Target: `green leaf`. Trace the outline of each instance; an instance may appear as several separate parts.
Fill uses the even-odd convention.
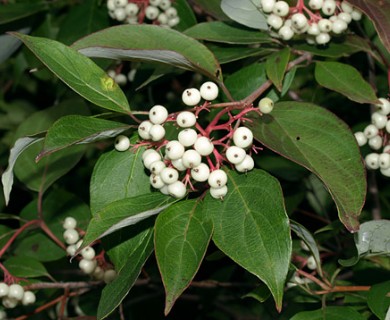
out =
[[[362,223],[358,232],[355,236],[355,244],[357,248],[359,256],[386,255],[390,255],[390,220],[375,220]]]
[[[118,112],[127,114],[130,110],[127,99],[122,91],[112,78],[107,75],[105,71],[100,68],[90,59],[79,53],[72,48],[53,40],[13,33],[17,37],[22,40],[29,49],[58,77],[72,89],[86,99],[103,108]]]
[[[107,7],[103,5],[99,4],[100,0],[85,0],[75,6],[67,13],[63,22],[61,23],[59,32],[57,38],[57,40],[67,45],[69,45],[78,39],[109,26],[109,16],[107,13]]]
[[[195,15],[188,1],[184,0],[176,0],[171,4],[176,8],[177,12],[177,13],[180,18],[180,20],[179,24],[175,26],[175,30],[176,29],[180,31],[183,31],[197,24],[196,16]]]
[[[214,21],[212,22],[206,22],[198,24],[189,29],[187,29],[184,33],[188,36],[192,37],[199,40],[205,40],[213,42],[218,42],[232,44],[247,44],[270,43],[274,40],[266,33],[260,32],[257,30],[253,30],[240,27],[234,24],[218,21]]]
[[[224,21],[229,20],[230,20],[222,10],[221,7],[221,0],[194,0],[195,3],[200,7],[209,15],[210,15],[218,20]]]
[[[92,176],[90,186],[90,198],[92,215],[94,215],[104,207],[111,203],[125,198],[129,198],[144,194],[150,193],[151,191],[149,176],[145,171],[142,161],[143,148],[138,148],[135,152],[131,151],[124,152],[120,152],[113,150],[101,156],[95,166]]]
[[[360,103],[377,103],[378,101],[375,93],[372,87],[366,82],[355,68],[349,65],[337,62],[316,62],[315,75],[316,80],[321,86],[340,93],[344,95],[353,101]]]
[[[265,15],[262,12],[260,8],[260,0],[243,0],[239,1],[235,0],[221,0],[221,8],[227,16],[228,16],[233,20],[239,23],[248,27],[256,29],[267,30],[268,26]]]
[[[376,30],[383,44],[390,53],[390,0],[375,1],[377,0],[350,0],[349,3],[355,6],[366,14],[371,20],[374,24]]]
[[[270,79],[279,91],[282,91],[282,87],[284,76],[286,71],[290,56],[290,49],[287,47],[275,53],[269,57],[266,61],[266,70],[268,78]]]
[[[39,159],[52,153],[75,144],[85,144],[105,139],[114,137],[126,130],[130,128],[130,126],[122,123],[91,117],[76,115],[71,115],[62,117],[54,123],[52,127],[48,131],[44,143],[44,148],[37,158],[39,161]]]
[[[96,240],[114,232],[127,226],[135,224],[159,213],[171,205],[176,200],[170,196],[166,196],[157,192],[119,200],[108,205],[96,213],[95,214],[89,224],[87,230],[83,243],[83,248]]]
[[[201,73],[212,79],[218,81],[222,79],[222,73],[218,62],[210,51],[202,44],[197,41],[174,30],[150,25],[123,25],[106,29],[83,38],[73,44],[73,48],[85,55],[91,57],[101,57],[115,59],[154,62],[158,62]]]
[[[327,307],[323,309],[319,309],[314,311],[304,311],[297,314],[290,319],[292,320],[347,320],[345,319],[352,320],[362,320],[366,319],[351,307],[340,307],[336,306],[334,307]]]
[[[255,114],[253,121],[246,124],[253,131],[255,138],[267,147],[287,158],[305,167],[317,175],[327,187],[337,206],[340,219],[347,229],[353,232],[358,230],[359,226],[358,218],[365,200],[366,190],[366,182],[364,166],[354,137],[347,125],[331,113],[323,108],[308,103],[290,102],[277,103],[271,114],[260,117]]]
[[[49,276],[48,272],[42,263],[38,261],[33,258],[16,256],[18,257],[12,257],[8,259],[4,262],[4,265],[11,274],[16,277],[27,278],[33,278],[45,276]]]
[[[0,52],[0,64],[7,60],[19,47],[21,44],[21,42],[13,36],[6,34],[2,35],[0,35],[0,46],[2,49]],[[17,31],[26,34],[30,32],[32,28],[28,27],[27,28],[23,28]]]
[[[13,171],[15,164],[19,156],[30,146],[38,142],[43,140],[43,137],[22,137],[24,138],[19,138],[11,149],[8,161],[8,166],[2,175],[2,182],[5,201],[6,205],[9,203],[10,195],[12,188],[14,180],[14,176]]]
[[[38,1],[40,2],[24,3],[2,4],[0,12],[0,25],[4,24],[24,18],[35,14],[48,9],[48,3],[45,1]]]
[[[387,314],[390,307],[390,280],[382,283],[373,285],[368,293],[367,302],[369,307],[374,314],[381,320],[385,320]]]
[[[265,48],[255,48],[244,46],[233,46],[229,47],[225,46],[221,46],[213,44],[208,44],[208,48],[211,50],[218,60],[220,64],[224,64],[243,59],[250,57],[266,56],[273,52],[273,50]]]
[[[208,196],[205,200],[205,209],[212,220],[214,228],[213,241],[223,252],[241,266],[261,279],[269,288],[275,300],[277,308],[281,309],[285,281],[289,267],[291,252],[291,241],[288,216],[285,211],[281,188],[277,180],[264,171],[256,169],[247,174],[238,174],[232,171],[227,171],[229,191],[223,202],[212,198]]]
[[[206,221],[204,213],[200,202],[195,200],[189,200],[180,202],[171,206],[159,215],[156,221],[155,228],[155,249],[157,261],[165,288],[166,293],[165,316],[169,313],[176,300],[190,283],[198,270],[206,252],[211,237],[212,229],[212,225],[210,221]]]
[[[290,226],[292,231],[296,233],[297,236],[301,239],[302,239],[309,249],[314,258],[316,262],[318,274],[322,277],[323,274],[321,265],[321,261],[319,252],[317,244],[313,236],[312,235],[305,227],[298,223],[294,221],[290,220]]]
[[[97,316],[98,320],[105,318],[116,309],[128,293],[138,277],[145,262],[152,252],[153,250],[153,230],[151,227],[143,240],[136,249],[128,256],[125,264],[119,271],[117,269],[118,275],[114,281],[106,286],[103,290],[97,312]]]

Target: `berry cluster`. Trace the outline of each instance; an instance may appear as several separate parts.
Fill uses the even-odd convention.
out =
[[[115,70],[111,69],[107,71],[107,75],[113,79],[119,86],[125,86],[127,83],[128,79],[126,75],[120,72],[116,72]]]
[[[267,16],[267,22],[270,27],[277,32],[279,37],[284,40],[290,40],[297,34],[307,34],[307,43],[314,44],[325,44],[329,42],[332,35],[339,35],[346,31],[349,23],[353,20],[361,20],[362,13],[343,0],[338,1],[334,0],[309,0],[307,7],[303,0],[298,0],[296,6],[290,7],[288,3],[284,1],[270,0],[260,0],[261,9]]]
[[[107,0],[107,7],[111,18],[120,22],[131,24],[140,24],[144,23],[145,19],[150,23],[170,28],[176,26],[180,21],[177,11],[172,5],[171,0]]]
[[[14,308],[20,303],[25,306],[30,305],[35,303],[36,299],[35,294],[31,291],[25,291],[21,285],[17,284],[13,284],[9,285],[1,281],[0,286],[0,298],[2,298],[2,303],[5,308],[9,309]]]
[[[193,183],[207,183],[210,188],[210,195],[217,199],[222,199],[228,193],[227,182],[227,174],[219,168],[223,162],[227,162],[239,172],[246,172],[254,169],[254,161],[250,153],[257,150],[253,145],[253,134],[250,129],[240,126],[240,122],[247,120],[243,117],[252,110],[262,114],[272,112],[273,102],[268,98],[260,99],[259,108],[255,108],[251,106],[242,108],[238,114],[232,115],[231,110],[223,109],[205,129],[196,121],[201,110],[207,110],[212,106],[210,102],[218,97],[219,91],[217,85],[212,82],[205,82],[199,89],[193,88],[184,90],[182,97],[184,104],[192,108],[188,110],[176,113],[170,115],[165,107],[161,105],[156,105],[149,110],[149,120],[141,122],[138,128],[139,137],[144,140],[137,145],[150,147],[142,155],[143,164],[151,173],[150,182],[153,187],[160,190],[164,194],[168,194],[177,198],[183,197],[187,192],[187,184],[194,191]],[[166,132],[163,124],[168,122],[173,122],[180,128],[177,139],[168,141],[165,137]],[[130,140],[125,136],[121,135],[116,138],[115,148],[119,151],[127,151],[130,147]],[[228,113],[229,119],[226,123],[217,124],[222,115]],[[211,134],[222,131],[228,131],[222,138],[218,137],[214,139]],[[199,105],[202,99],[205,100],[203,104]],[[222,147],[222,152],[217,148]]]
[[[94,249],[92,246],[87,246],[81,250],[80,254],[79,267],[84,273],[89,275],[98,280],[102,280],[106,283],[112,282],[116,277],[116,272],[111,268],[102,269],[103,262],[99,265],[100,258],[99,260]],[[68,246],[66,250],[70,256],[75,256],[76,252],[80,247],[82,243],[79,233],[76,229],[77,225],[77,221],[72,217],[67,217],[63,223],[63,227],[65,230],[63,236]]]
[[[384,98],[380,98],[380,104],[376,105],[377,111],[372,114],[371,119],[371,123],[361,132],[356,132],[355,137],[359,146],[363,146],[368,143],[371,148],[376,151],[368,154],[365,158],[366,167],[373,170],[380,169],[380,172],[385,176],[390,177],[390,120],[387,118],[390,113],[390,102]]]

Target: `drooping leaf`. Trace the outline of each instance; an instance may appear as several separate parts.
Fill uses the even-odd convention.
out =
[[[323,182],[332,196],[337,206],[340,219],[349,231],[358,231],[359,225],[358,218],[365,200],[366,188],[365,170],[355,138],[345,123],[323,108],[308,103],[290,102],[277,103],[272,113],[261,117],[254,115],[253,121],[246,124],[253,131],[255,138],[267,147],[285,157],[305,167],[317,175]]]
[[[16,33],[12,33],[17,37],[57,76],[72,89],[86,99],[103,108],[126,114],[130,112],[130,108],[127,99],[122,91],[112,78],[111,78],[90,59],[79,53],[72,48],[65,45],[59,42],[45,38],[33,37]]]
[[[322,272],[321,261],[319,252],[317,244],[313,236],[312,235],[305,227],[298,223],[294,221],[290,220],[290,226],[292,231],[296,233],[297,236],[301,239],[302,239],[309,249],[315,260],[317,267],[318,272],[320,276],[322,276]]]
[[[316,62],[315,75],[316,80],[321,86],[340,93],[344,95],[353,101],[360,103],[377,103],[378,101],[375,93],[372,87],[366,82],[355,68],[349,65],[338,62]]]
[[[115,150],[102,155],[96,164],[92,176],[90,186],[90,199],[92,215],[94,215],[104,207],[111,203],[122,199],[150,193],[151,191],[149,176],[146,173],[143,165],[141,156],[143,152],[143,148],[139,148],[135,151],[119,152]]]
[[[387,51],[390,51],[390,0],[383,0],[379,1],[373,0],[348,0],[349,3],[355,6],[362,11],[372,20],[381,40],[383,44],[387,49]]]
[[[280,310],[282,302],[285,281],[289,267],[291,251],[291,241],[289,225],[289,220],[285,211],[281,189],[277,180],[264,171],[256,169],[252,171],[248,175],[227,171],[228,177],[228,193],[222,202],[207,196],[205,200],[205,209],[212,220],[214,228],[213,241],[223,252],[241,266],[261,279],[269,288],[275,300],[277,308]]]
[[[233,24],[219,21],[215,21],[211,22],[206,22],[198,24],[189,29],[184,32],[187,35],[200,40],[205,40],[213,42],[217,42],[233,44],[248,44],[269,43],[273,41],[272,39],[268,34],[257,31],[259,30],[254,30],[243,28]]]
[[[44,148],[38,157],[40,158],[57,151],[75,144],[86,144],[105,139],[114,137],[131,127],[127,124],[91,117],[76,115],[63,116],[53,124],[48,131],[44,143]]]
[[[373,313],[381,320],[386,320],[386,316],[390,307],[390,281],[385,282],[373,285],[368,293],[367,301],[368,305]]]
[[[13,147],[11,148],[8,162],[8,166],[2,175],[2,181],[5,203],[8,204],[14,180],[14,176],[13,169],[17,159],[29,146],[43,140],[43,137],[24,137],[18,139],[15,143]]]
[[[42,263],[38,261],[33,258],[27,257],[15,256],[17,257],[11,257],[5,261],[4,260],[4,265],[11,274],[16,277],[27,278],[33,278],[45,276],[49,275],[46,269]]]
[[[268,78],[269,78],[279,91],[281,91],[284,77],[286,71],[290,56],[290,49],[287,47],[275,53],[269,57],[266,61],[266,70]]]
[[[155,248],[157,261],[165,288],[166,294],[165,314],[168,314],[176,300],[190,283],[197,271],[202,261],[205,254],[211,237],[212,225],[210,221],[207,221],[201,206],[201,202],[194,200],[189,200],[180,202],[171,206],[159,215],[156,221],[155,228]]]
[[[84,0],[78,5],[73,7],[66,16],[64,20],[61,24],[57,38],[57,40],[67,45],[69,45],[78,39],[92,33],[105,28],[109,26],[109,16],[107,13],[107,7],[103,5],[99,4],[100,0]]]
[[[390,255],[390,220],[375,220],[362,223],[359,231],[355,236],[355,244],[357,248],[359,256],[366,256],[379,255],[381,254],[386,255]]]
[[[91,57],[102,57],[115,59],[154,62],[158,62],[201,73],[217,81],[222,79],[221,69],[218,62],[210,51],[202,44],[197,41],[174,30],[151,25],[123,25],[106,29],[83,38],[73,44],[73,48],[85,55]]]
[[[140,242],[138,247],[127,257],[126,262],[122,268],[118,270],[116,270],[118,274],[115,280],[103,289],[98,308],[97,315],[97,319],[100,320],[105,318],[115,310],[128,293],[139,275],[143,266],[147,259],[153,251],[153,228],[150,228],[144,238],[142,242]]]
[[[350,307],[338,306],[331,306],[323,309],[319,309],[314,311],[307,311],[299,312],[290,319],[293,320],[346,320],[344,319],[353,320],[364,320],[365,318],[361,315],[354,309]]]
[[[221,0],[221,8],[225,14],[235,21],[248,27],[256,29],[267,30],[268,26],[265,15],[262,12],[260,8],[260,0],[243,0],[239,1],[235,0]]]
[[[0,12],[0,25],[4,24],[24,18],[46,10],[48,9],[48,3],[45,1],[39,1],[35,2],[30,3],[26,2],[22,3],[2,4]]]
[[[124,199],[113,202],[97,212],[95,214],[89,224],[87,230],[83,243],[83,247],[88,245],[94,241],[105,236],[130,225],[133,225],[152,216],[156,215],[171,205],[175,200],[175,199],[157,192]]]

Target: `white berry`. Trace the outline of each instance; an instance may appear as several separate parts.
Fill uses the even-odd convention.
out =
[[[169,168],[165,168],[161,171],[160,176],[162,180],[165,184],[171,184],[177,181],[179,177],[178,171],[176,169],[168,167]]]
[[[114,80],[118,85],[122,86],[126,85],[127,81],[127,79],[126,75],[122,74],[123,73],[119,73],[115,75]],[[120,21],[122,21],[121,19]]]
[[[153,6],[157,6],[155,7],[159,6],[160,2],[161,4],[161,0],[149,0],[149,4]]]
[[[66,229],[75,229],[77,225],[77,220],[75,218],[71,217],[66,217],[63,223],[63,228]]]
[[[228,190],[227,186],[225,185],[219,188],[215,188],[211,187],[210,190],[210,194],[213,198],[218,199],[224,200],[223,199],[226,194],[227,194]]]
[[[19,301],[18,299],[8,297],[4,297],[2,300],[2,303],[5,308],[10,309],[11,309],[16,307]]]
[[[165,14],[170,18],[172,19],[173,18],[177,17],[177,13],[178,14],[176,9],[173,7],[171,7],[165,10]]]
[[[379,167],[382,169],[386,169],[390,167],[390,154],[388,153],[384,153],[380,154],[378,159],[379,163]]]
[[[0,298],[8,295],[9,290],[9,286],[6,283],[2,282],[0,284]]]
[[[165,153],[168,158],[172,160],[176,160],[182,157],[185,151],[185,149],[183,145],[178,141],[176,140],[171,140],[166,146]]]
[[[369,139],[368,140],[368,144],[371,148],[375,150],[379,150],[382,146],[383,141],[382,137],[378,135],[378,136],[373,137]]]
[[[161,25],[165,25],[167,24],[169,19],[168,18],[166,14],[164,13],[160,13],[157,19],[157,20]]]
[[[22,286],[18,284],[13,284],[9,286],[9,290],[8,295],[9,298],[13,298],[19,300],[20,300],[23,298],[24,290]]]
[[[274,0],[261,0],[260,2],[262,10],[264,13],[268,13],[272,12],[276,1]]]
[[[64,239],[66,243],[70,245],[71,244],[75,244],[79,239],[79,233],[74,229],[66,229],[63,234]]]
[[[109,269],[104,272],[104,276],[103,279],[105,283],[110,283],[116,279],[117,275],[116,271],[112,269]]]
[[[253,134],[251,130],[245,127],[238,127],[234,132],[233,137],[233,141],[235,145],[242,148],[246,148],[252,145],[253,141]]]
[[[235,165],[236,170],[239,172],[245,173],[253,169],[254,167],[254,162],[253,158],[249,155],[247,154],[242,162],[239,163]]]
[[[347,23],[344,21],[340,19],[335,19],[335,20],[332,24],[332,32],[336,34],[340,34],[345,31],[348,27]]]
[[[301,13],[296,13],[291,16],[291,20],[294,27],[298,29],[301,29],[305,27],[308,23],[308,21],[305,15]]]
[[[212,153],[214,149],[214,145],[213,144],[208,137],[200,136],[196,141],[194,145],[194,149],[201,155],[203,156],[207,156],[211,154]]]
[[[84,273],[88,274],[92,274],[95,269],[97,264],[96,260],[81,259],[79,263],[79,267]]]
[[[178,114],[176,121],[179,126],[183,128],[186,128],[194,126],[196,123],[196,117],[193,112],[185,111]]]
[[[384,98],[379,98],[380,103],[376,105],[377,109],[377,112],[383,115],[388,115],[390,112],[390,101]]]
[[[22,300],[22,304],[25,306],[30,305],[35,303],[36,299],[36,297],[34,293],[30,291],[25,291]]]
[[[222,170],[218,169],[219,170],[212,171],[209,176],[208,180],[208,184],[213,188],[219,188],[227,184],[227,177],[226,173]]]
[[[179,17],[173,17],[175,18],[170,18],[168,21],[167,25],[170,27],[173,27],[179,24],[180,20]]]
[[[67,246],[66,251],[68,255],[73,256],[75,255],[77,250],[76,245],[72,244],[72,245]]]
[[[96,267],[92,274],[93,277],[98,280],[103,280],[104,276],[104,271],[101,267],[97,266]]]
[[[218,86],[213,82],[210,81],[203,83],[200,88],[200,94],[203,99],[209,101],[211,101],[217,98],[219,93],[219,91]]]
[[[141,138],[147,140],[151,139],[151,137],[149,133],[151,128],[153,125],[153,123],[147,120],[142,122],[141,123],[138,127],[138,133]]]
[[[179,181],[177,181],[169,185],[168,186],[168,191],[171,196],[176,198],[180,198],[184,197],[187,191],[185,186],[183,182]]]
[[[351,14],[351,18],[355,21],[357,21],[361,20],[362,16],[362,12],[356,9],[354,9]]]
[[[129,138],[123,135],[120,135],[116,137],[115,142],[115,148],[116,150],[121,152],[126,151],[130,148],[130,142]]]
[[[333,0],[325,0],[322,6],[322,12],[326,15],[331,16],[335,12],[336,6],[336,2]]]
[[[176,168],[179,171],[184,171],[188,168],[183,164],[182,157],[181,159],[173,160],[172,159],[171,163],[175,169]]]
[[[150,169],[150,166],[156,161],[161,161],[161,156],[157,151],[153,150],[150,150],[154,152],[148,152],[146,156],[143,161],[144,165],[147,169]]]
[[[331,39],[329,34],[327,33],[322,33],[318,34],[315,38],[316,43],[322,45],[328,43],[330,40]]]
[[[159,6],[162,10],[166,10],[171,7],[171,0],[161,0]]]
[[[187,168],[193,168],[199,166],[201,162],[201,155],[196,151],[197,150],[189,149],[183,154],[182,161],[183,165]]]
[[[125,11],[128,16],[134,17],[138,14],[139,8],[137,5],[138,4],[132,3],[128,3],[125,8]]]
[[[283,1],[277,1],[274,6],[273,11],[274,14],[280,16],[280,17],[284,17],[284,16],[288,15],[289,11],[289,6],[287,2]]]
[[[332,22],[328,19],[321,19],[318,23],[319,30],[324,33],[330,32],[332,29]]]
[[[381,174],[387,177],[390,177],[390,168],[386,168],[388,169],[380,169]]]
[[[226,151],[226,157],[230,163],[235,164],[237,164],[243,161],[246,155],[246,153],[244,149],[236,146],[230,146]]]
[[[162,161],[156,161],[151,164],[149,169],[152,174],[159,174],[166,166],[164,162]]]
[[[152,186],[157,189],[160,189],[165,186],[165,184],[161,178],[162,177],[158,174],[152,174],[149,179]]]
[[[164,106],[158,105],[156,105],[150,109],[149,113],[149,117],[150,121],[154,124],[161,124],[165,122],[168,116],[168,112],[166,108]]]
[[[350,14],[348,13],[342,12],[336,17],[339,19],[343,21],[348,25],[351,22],[352,18]]]
[[[210,174],[210,170],[207,164],[203,163],[200,164],[200,165],[191,169],[191,176],[195,181],[202,182],[207,181]]]
[[[287,41],[293,38],[294,34],[294,32],[291,27],[284,25],[279,29],[278,33],[281,38],[282,39],[286,41]]]
[[[146,18],[150,20],[154,20],[158,17],[159,13],[159,9],[153,6],[147,6],[145,10],[145,14]]]
[[[115,1],[113,0],[108,0],[107,3],[107,8],[110,12],[111,11],[115,10],[116,6]]]
[[[89,260],[93,260],[95,256],[95,251],[92,247],[88,246],[86,247],[81,250],[81,254],[83,258]]]
[[[184,147],[188,147],[193,146],[195,142],[197,139],[197,132],[193,129],[183,129],[185,130],[181,130],[178,135],[178,140]]]
[[[309,0],[309,3],[308,4],[310,8],[314,10],[318,10],[322,8],[323,4],[323,0]]]
[[[125,7],[127,3],[127,0],[114,0],[115,6],[118,7]]]
[[[369,153],[365,158],[366,167],[370,169],[371,169],[375,170],[379,168],[379,154],[375,153]]]
[[[341,4],[341,8],[343,12],[350,13],[353,11],[353,7],[345,1],[342,1]]]
[[[367,143],[367,139],[363,132],[356,132],[354,135],[357,142],[359,146],[363,146]]]
[[[159,141],[164,138],[165,134],[165,130],[163,126],[159,124],[154,124],[150,129],[149,134],[152,140],[155,141]]]
[[[371,117],[371,121],[373,125],[375,125],[378,129],[382,129],[386,127],[387,121],[387,116],[385,115],[383,115],[378,112],[374,112]]]
[[[372,138],[378,135],[379,130],[378,129],[375,125],[371,124],[369,125],[365,128],[363,132],[364,132],[364,134],[368,139],[371,138]]]
[[[267,24],[269,25],[276,30],[280,29],[282,27],[283,23],[283,19],[279,16],[275,14],[270,14],[267,19]]]
[[[201,99],[201,95],[199,90],[195,88],[185,89],[182,95],[182,102],[188,106],[193,106],[197,105],[200,101]]]
[[[308,29],[307,32],[310,35],[316,36],[320,34],[321,32],[319,28],[317,23],[312,23]]]
[[[269,98],[265,97],[267,98],[262,98],[259,102],[259,109],[263,114],[267,114],[272,112],[274,106],[274,102]]]
[[[307,260],[307,261],[306,265],[308,269],[313,270],[315,270],[317,268],[317,264],[313,256],[310,256]]]

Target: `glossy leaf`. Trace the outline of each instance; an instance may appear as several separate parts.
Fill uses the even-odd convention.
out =
[[[385,282],[373,285],[368,293],[367,301],[368,305],[373,313],[381,320],[386,320],[386,316],[390,307],[390,294],[389,296],[390,288],[390,280]]]
[[[101,57],[114,59],[156,62],[172,65],[176,67],[201,73],[215,80],[222,80],[221,70],[218,62],[210,51],[201,43],[174,30],[159,27],[150,25],[123,25],[106,29],[83,38],[73,44],[73,48],[85,55],[91,57]]]
[[[66,16],[64,20],[61,24],[57,40],[67,45],[69,45],[78,39],[89,34],[108,27],[110,23],[108,14],[107,13],[107,7],[101,4],[99,0],[84,0],[78,5],[73,7]]]
[[[90,59],[79,53],[73,49],[59,42],[45,38],[33,37],[14,33],[14,35],[21,39],[30,50],[58,77],[81,96],[95,104],[103,108],[122,113],[128,113],[130,110],[127,99],[122,91],[112,78],[111,78]]]
[[[375,0],[349,0],[348,2],[356,7],[362,11],[372,20],[381,40],[383,44],[387,49],[387,51],[390,51],[390,0],[383,0],[379,1]]]
[[[355,68],[349,65],[337,62],[316,62],[315,75],[316,80],[321,86],[340,93],[352,100],[361,103],[378,103],[376,95],[372,87],[366,82]]]
[[[290,50],[288,47],[275,53],[269,57],[266,61],[266,70],[268,78],[270,79],[279,91],[281,91],[284,77],[286,71],[290,56]]]
[[[125,227],[135,224],[152,216],[156,215],[171,205],[175,200],[175,199],[157,192],[124,199],[112,203],[95,213],[88,226],[86,234],[84,238],[83,247],[88,245],[94,241],[105,236]]]
[[[335,306],[331,306],[323,309],[319,309],[314,311],[305,311],[298,313],[291,318],[291,320],[346,320],[344,319],[353,320],[364,320],[365,318],[361,315],[354,309],[350,307]]]
[[[75,144],[85,144],[109,138],[115,137],[124,131],[130,128],[130,126],[122,123],[91,117],[76,115],[71,115],[62,117],[54,123],[52,127],[49,129],[45,138],[43,151],[39,155],[40,158],[57,151]]]
[[[12,257],[8,259],[4,262],[4,265],[11,274],[16,277],[25,278],[33,278],[45,276],[49,276],[48,272],[42,263],[32,258],[26,257],[22,257],[18,256],[16,257]]]
[[[248,27],[256,29],[267,30],[268,28],[265,15],[262,12],[260,8],[260,0],[243,0],[239,1],[235,0],[221,0],[221,7],[225,14],[235,21]]]
[[[151,191],[149,176],[145,171],[142,161],[142,148],[138,148],[135,152],[132,151],[120,152],[113,150],[101,156],[95,166],[92,176],[90,186],[90,198],[92,215],[94,215],[104,207],[111,203],[125,198],[129,198],[144,194],[150,193]]]
[[[269,288],[275,300],[277,308],[281,309],[285,281],[289,267],[291,251],[291,242],[289,220],[285,211],[281,189],[277,180],[264,171],[255,169],[248,175],[227,171],[229,192],[223,201],[212,199],[209,195],[205,200],[205,208],[213,223],[214,229],[213,240],[219,249],[241,266],[261,279]]]
[[[30,146],[44,139],[43,137],[22,137],[24,138],[19,138],[11,149],[8,161],[8,166],[2,175],[2,181],[5,203],[8,204],[14,180],[14,175],[13,170],[16,162],[19,156]]]
[[[353,232],[358,230],[359,226],[358,218],[365,200],[366,190],[366,183],[365,172],[359,150],[354,137],[347,125],[331,113],[324,109],[308,103],[290,102],[277,103],[271,115],[253,116],[253,121],[246,124],[253,131],[255,138],[267,147],[285,157],[305,167],[317,175],[325,185],[331,194],[337,206],[340,219],[347,229]]]
[[[128,293],[138,277],[145,262],[152,252],[153,250],[153,230],[151,227],[145,236],[142,242],[140,242],[138,247],[127,257],[126,262],[120,270],[117,270],[118,274],[115,280],[103,289],[97,313],[97,319],[100,320],[105,318],[116,309]]]
[[[198,24],[189,29],[184,32],[186,35],[190,36],[199,40],[205,40],[213,42],[227,43],[232,44],[248,44],[269,43],[273,41],[271,37],[268,34],[257,31],[259,30],[254,30],[243,28],[233,24],[219,21],[214,21],[212,22],[206,22]]]
[[[207,221],[202,209],[201,202],[194,200],[189,200],[180,202],[171,206],[159,215],[156,221],[155,228],[155,248],[157,261],[165,288],[166,294],[165,314],[168,314],[176,300],[190,283],[196,274],[206,252],[211,237],[212,229],[211,221]]]
[[[290,220],[290,226],[292,231],[306,244],[314,258],[316,263],[318,272],[320,276],[322,276],[322,272],[321,261],[319,252],[317,244],[313,236],[305,227],[298,223],[294,221]]]
[[[0,16],[0,25],[4,24],[24,18],[46,10],[48,9],[48,3],[45,1],[38,1],[40,2],[22,3],[12,3],[4,5],[4,4],[1,5]]]
[[[366,256],[383,254],[384,255],[390,255],[390,220],[375,220],[362,223],[359,231],[355,237],[355,242],[358,252],[359,256]]]

